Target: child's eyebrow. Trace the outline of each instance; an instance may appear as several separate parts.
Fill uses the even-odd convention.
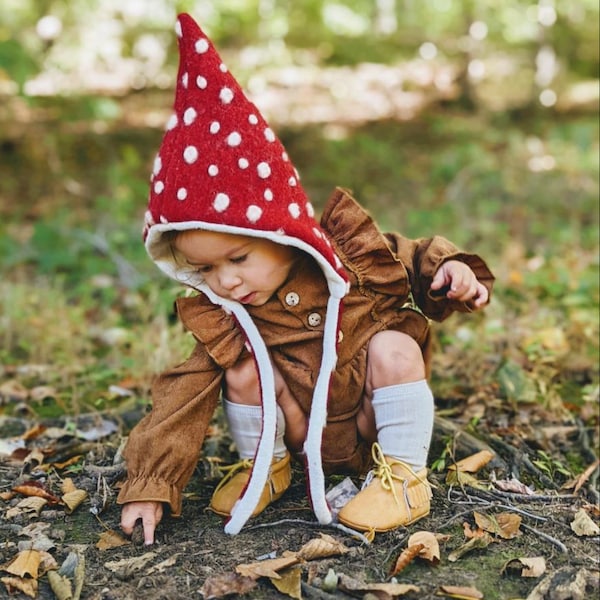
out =
[[[240,245],[236,246],[226,253],[226,257],[228,258],[246,250],[250,246],[251,246],[254,240],[245,241],[240,243]],[[203,266],[207,266],[208,263],[202,262],[201,261],[195,262],[186,259],[187,264],[194,267]]]

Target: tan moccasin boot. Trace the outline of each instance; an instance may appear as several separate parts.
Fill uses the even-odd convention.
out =
[[[384,456],[379,444],[374,444],[372,451],[375,467],[369,473],[361,491],[342,508],[338,515],[338,520],[345,525],[359,531],[369,531],[382,532],[408,525],[428,515],[430,511],[431,487],[426,478],[427,469],[416,472],[405,463],[395,458]]]
[[[235,504],[241,496],[247,485],[254,462],[248,458],[223,469],[228,472],[218,485],[213,494],[209,508],[220,515],[229,517]],[[258,503],[251,517],[257,516],[271,503],[281,497],[291,484],[291,470],[290,455],[288,451],[283,458],[274,460],[271,466],[268,478]]]

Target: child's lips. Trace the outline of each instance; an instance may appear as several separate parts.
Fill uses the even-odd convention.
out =
[[[243,304],[248,304],[253,300],[256,295],[255,291],[250,293],[240,298],[239,299],[238,301]]]

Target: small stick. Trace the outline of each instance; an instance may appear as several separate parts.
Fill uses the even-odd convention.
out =
[[[370,544],[369,540],[361,533],[338,523],[322,524],[316,522],[299,519],[282,519],[274,522],[258,524],[245,528],[246,530],[250,530],[258,528],[269,527],[285,524],[298,524],[307,525],[313,527],[324,527],[337,529],[343,532],[359,539],[366,544]]]
[[[535,534],[549,542],[557,546],[564,554],[568,554],[568,550],[566,546],[559,540],[532,527],[525,524],[521,523],[521,527]]]

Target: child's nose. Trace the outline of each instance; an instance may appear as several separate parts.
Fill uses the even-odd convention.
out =
[[[237,273],[234,269],[225,269],[219,276],[220,284],[223,289],[229,290],[233,289],[241,283],[241,279]]]

